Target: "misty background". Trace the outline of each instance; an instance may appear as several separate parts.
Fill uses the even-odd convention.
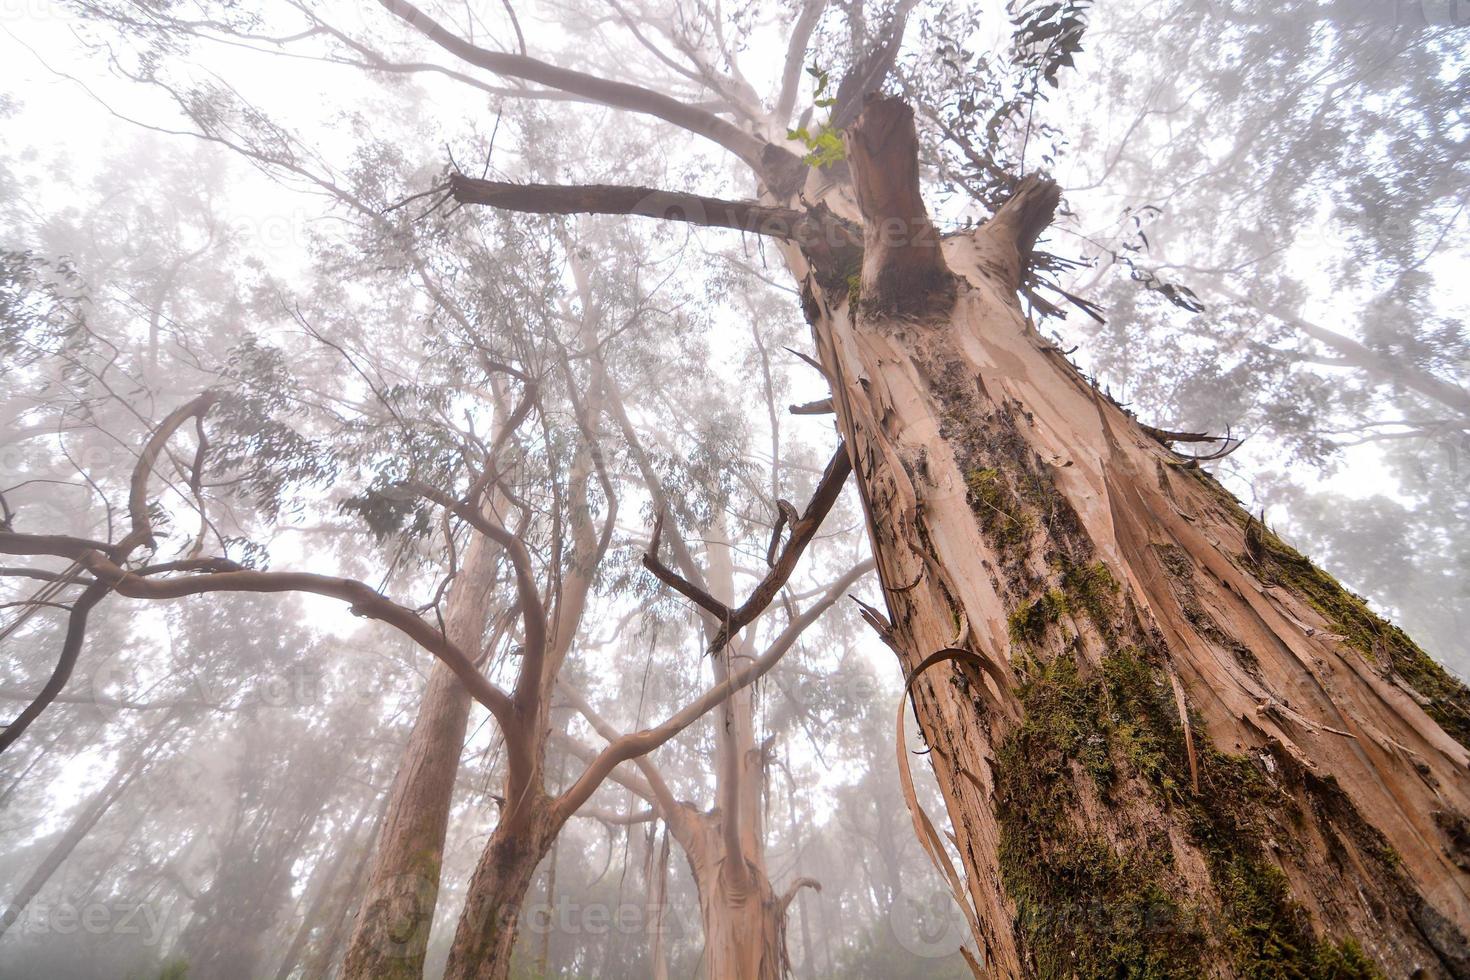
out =
[[[521,358],[553,363],[580,325],[595,319],[628,423],[598,431],[612,475],[593,501],[612,535],[565,679],[625,732],[670,714],[710,680],[691,607],[639,566],[658,509],[633,460],[644,453],[674,505],[674,523],[696,548],[728,548],[737,576],[758,577],[778,500],[806,501],[834,442],[832,419],[787,412],[828,392],[798,355],[811,345],[798,301],[761,239],[630,218],[544,218],[410,201],[455,168],[521,182],[641,184],[739,199],[752,191],[729,161],[658,122],[569,99],[530,98],[489,76],[470,86],[440,70],[380,71],[379,53],[449,65],[371,4],[73,4],[9,0],[0,44],[0,484],[7,527],[103,536],[151,426],[200,391],[221,386],[239,397],[214,446],[222,462],[204,524],[180,459],[156,515],[164,557],[207,537],[244,564],[351,576],[417,605],[432,602],[450,561],[437,520],[381,491],[409,459],[436,460],[486,429],[496,410],[472,379],[485,352],[456,311]],[[1068,261],[1034,312],[1076,363],[1148,425],[1239,439],[1237,451],[1208,465],[1248,506],[1461,677],[1470,675],[1470,340],[1465,331],[1470,9],[1453,2],[1122,0],[1090,6],[1076,64],[1030,95],[1011,161],[1057,177],[1066,206],[1042,245]],[[0,904],[47,866],[40,890],[0,938],[0,977],[330,976],[340,963],[377,825],[433,659],[400,635],[321,597],[221,593],[162,603],[115,599],[98,607],[68,690],[0,762]],[[844,595],[754,691],[768,863],[778,888],[806,876],[786,926],[793,971],[803,978],[963,977],[962,922],[918,843],[900,794],[893,732],[903,684],[893,660]],[[619,822],[643,804],[611,782],[564,832],[533,883],[516,963],[521,976],[648,977],[656,906],[671,976],[695,976],[703,941],[693,880],[660,821]],[[918,2],[899,62],[903,93],[935,107],[921,122],[929,202],[942,229],[985,219],[967,160],[945,133],[1001,77],[1017,8]],[[660,5],[541,2],[444,7],[484,44],[641,81],[669,77],[625,19],[663,17]],[[495,726],[477,706],[464,744],[428,969],[441,969],[470,873],[498,812],[503,760]],[[0,648],[0,715],[18,713],[48,677],[64,617],[47,607],[15,625]],[[859,502],[849,487],[788,588],[787,601],[805,602],[868,558]],[[779,76],[790,9],[779,3],[722,8],[746,75]],[[540,507],[577,427],[578,384],[550,389],[548,421],[524,450],[527,492]],[[714,720],[704,719],[655,756],[681,799],[710,801]],[[602,744],[586,718],[565,702],[547,770],[556,781],[580,770],[575,745]],[[820,116],[821,53],[861,2],[829,9],[797,104]],[[11,626],[37,582],[0,577],[0,630]],[[492,677],[519,656],[513,630],[491,630]],[[923,756],[912,759],[926,808],[943,811]],[[848,591],[881,606],[870,577]]]

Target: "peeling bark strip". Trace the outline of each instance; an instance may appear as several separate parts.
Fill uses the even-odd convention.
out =
[[[1029,178],[984,228],[934,244],[925,234],[882,242],[873,224],[898,219],[923,229],[908,114],[892,100],[870,100],[849,141],[854,193],[838,188],[822,201],[840,214],[861,208],[866,237],[860,289],[846,288],[816,257],[787,248],[863,498],[891,621],[890,638],[909,674],[938,650],[967,650],[998,665],[988,672],[967,659],[927,672],[914,683],[914,705],[951,818],[987,972],[996,976],[1470,976],[1466,813],[1470,813],[1470,752],[1459,742],[1470,694],[1328,577],[1253,526],[1237,503],[1202,472],[1174,467],[1166,448],[1084,382],[1024,318],[1015,295],[1028,253],[1059,199],[1055,185]]]

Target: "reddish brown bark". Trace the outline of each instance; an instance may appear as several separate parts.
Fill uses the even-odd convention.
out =
[[[1263,968],[1351,974],[1370,959],[1391,976],[1451,976],[1470,970],[1465,837],[1470,753],[1437,722],[1457,727],[1466,692],[1342,589],[1248,519],[1236,502],[1200,470],[1187,467],[1087,383],[1023,316],[1015,293],[1029,248],[1057,200],[1054,186],[1032,180],[979,232],[944,240],[944,264],[957,278],[937,294],[869,305],[866,296],[885,271],[865,260],[860,290],[823,288],[833,277],[789,250],[865,503],[888,608],[885,636],[908,671],[938,650],[964,651],[916,680],[914,706],[952,822],[986,971],[993,975],[1141,972],[1243,975]],[[848,142],[858,188],[913,174],[894,160],[917,151],[910,123],[902,140]],[[900,132],[907,107],[879,99],[856,128]],[[860,192],[866,206],[913,206],[914,194]],[[824,199],[837,211],[855,205],[839,191]],[[867,226],[895,217],[881,212],[858,213]]]
[[[453,670],[436,660],[390,794],[388,807],[373,859],[372,868],[343,968],[344,978],[420,978],[439,888],[442,857],[452,799],[471,705],[470,695]],[[497,550],[487,539],[473,534],[449,597],[446,630],[451,642],[465,650],[480,650],[491,603]]]
[[[523,816],[510,822],[503,819],[490,838],[471,879],[466,903],[457,927],[444,975],[455,980],[505,980],[509,975],[524,900],[540,861],[546,856],[562,824],[552,812],[551,799],[543,796],[522,801]]]

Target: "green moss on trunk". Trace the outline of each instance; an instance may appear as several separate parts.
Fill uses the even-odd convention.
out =
[[[1027,717],[1002,746],[996,762],[1003,882],[1017,904],[1020,926],[1034,971],[1042,977],[1194,977],[1204,975],[1206,964],[1225,959],[1239,976],[1283,978],[1354,978],[1380,976],[1355,944],[1316,938],[1304,910],[1291,899],[1285,876],[1268,852],[1269,820],[1295,814],[1296,804],[1251,760],[1218,752],[1201,736],[1199,796],[1187,791],[1188,757],[1178,716],[1165,672],[1133,647],[1106,657],[1100,671],[1085,672],[1070,653],[1031,667],[1020,693]],[[1127,825],[1123,792],[1139,783],[1201,853],[1212,877],[1212,894],[1189,897],[1166,835],[1157,827]],[[1080,780],[1090,780],[1104,803],[1119,799],[1124,832],[1103,836],[1080,809]]]
[[[1365,600],[1347,590],[1340,583],[1256,521],[1246,517],[1247,553],[1244,557],[1266,581],[1291,591],[1312,606],[1349,644],[1374,661],[1389,668],[1424,699],[1424,709],[1453,739],[1470,749],[1470,690],[1449,674],[1399,629],[1369,610]]]

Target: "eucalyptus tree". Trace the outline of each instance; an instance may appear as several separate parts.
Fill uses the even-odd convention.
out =
[[[684,853],[697,886],[704,936],[703,967],[708,976],[779,978],[791,970],[786,935],[788,910],[802,888],[822,886],[814,877],[798,876],[778,892],[767,859],[766,811],[771,792],[767,783],[776,733],[757,741],[756,700],[748,687],[727,700],[719,711],[712,750],[714,802],[711,806],[677,795],[668,776],[648,756],[638,760],[639,778],[621,781],[650,806],[641,819],[661,819]],[[736,662],[764,659],[747,639],[731,640],[722,632],[733,608],[734,583],[733,547],[723,526],[706,531],[707,568],[695,565],[686,545],[673,548],[683,569],[682,583],[700,591],[705,639],[716,660],[717,675],[727,676]],[[872,567],[870,562],[859,562],[831,583],[795,624],[807,625],[850,590]],[[579,695],[568,694],[600,735],[615,740],[620,732]],[[661,565],[654,553],[659,543],[655,537],[648,558]],[[660,577],[673,578],[676,573],[664,566]],[[725,609],[710,609],[717,602]]]
[[[521,897],[560,828],[618,764],[653,749],[772,666],[838,593],[792,619],[758,659],[725,670],[662,725],[625,735],[594,753],[587,769],[563,788],[548,787],[544,769],[554,682],[572,649],[615,530],[619,489],[610,451],[595,436],[602,424],[606,365],[645,313],[582,290],[576,311],[546,312],[555,290],[533,258],[516,295],[515,250],[484,254],[476,271],[501,278],[493,291],[477,278],[462,292],[370,198],[389,174],[386,146],[363,151],[364,168],[340,182],[280,150],[272,157],[252,146],[251,156],[313,183],[343,208],[369,243],[349,282],[323,279],[310,308],[284,311],[284,344],[248,335],[219,369],[225,383],[192,398],[154,425],[136,464],[125,474],[83,473],[95,485],[124,475],[130,532],[120,539],[5,532],[9,552],[73,559],[58,575],[63,587],[82,577],[83,595],[70,604],[66,640],[50,683],[6,733],[7,744],[17,739],[61,691],[80,652],[88,608],[112,591],[136,598],[171,598],[211,591],[302,591],[345,599],[357,614],[387,621],[448,665],[435,679],[390,799],[364,907],[346,963],[348,976],[420,971],[423,933],[412,928],[407,945],[392,933],[406,911],[411,922],[431,917],[448,805],[468,711],[466,691],[495,716],[504,742],[506,785],[499,819],[471,885],[449,969],[508,969]],[[198,558],[206,542],[231,545],[210,514],[209,498],[249,500],[260,530],[270,534],[284,512],[321,511],[309,488],[331,480],[340,509],[395,546],[383,560],[390,575],[403,563],[435,567],[432,538],[443,551],[433,599],[417,611],[398,604],[358,579],[251,568],[226,556]],[[838,454],[805,513],[793,516],[786,540],[772,543],[772,566],[723,625],[732,632],[748,626],[780,591],[846,480],[846,456]],[[149,500],[150,484],[164,458],[183,472],[200,529],[181,559],[136,566],[130,553],[152,540],[166,510]],[[402,311],[429,310],[426,330],[391,333],[362,330],[354,295],[373,286],[361,263],[377,261],[392,271],[384,294],[406,300]],[[235,916],[208,912],[183,947],[195,959],[239,965],[255,961],[237,943]],[[495,635],[516,642],[514,655],[482,648],[499,562],[506,566],[504,615]],[[190,452],[170,456],[169,443],[189,421],[198,433]],[[227,494],[209,493],[208,466],[220,467]],[[504,690],[482,672],[480,662],[493,651],[489,671],[509,675]],[[522,251],[536,236],[501,225]],[[214,886],[233,896],[227,865]],[[211,922],[226,923],[228,942],[207,931]]]
[[[226,5],[204,18],[134,17],[129,7],[85,4],[108,23],[160,44],[145,64],[195,38],[304,50],[392,77],[433,72],[477,93],[599,105],[652,117],[708,141],[737,160],[756,193],[745,201],[635,186],[521,184],[454,169],[435,190],[462,205],[545,213],[605,212],[724,227],[771,238],[799,293],[863,505],[887,608],[866,614],[903,665],[966,875],[951,867],[939,832],[916,811],[920,840],[943,867],[975,937],[972,966],[997,974],[1351,974],[1464,974],[1470,913],[1463,854],[1467,806],[1467,692],[1410,641],[1254,519],[1210,477],[1089,384],[1027,318],[1017,292],[1031,300],[1058,262],[1035,250],[1059,203],[1060,189],[1047,177],[1003,171],[975,189],[995,213],[981,226],[942,236],[927,214],[914,109],[889,95],[911,18],[944,21],[949,12],[906,3],[878,12],[808,3],[793,11],[649,10],[614,5],[569,55],[576,70],[532,57],[513,11],[498,28],[516,47],[497,47],[475,13],[465,25],[401,0],[381,0],[375,17],[296,8],[297,23],[276,33]],[[1038,92],[1076,53],[1084,23],[1077,4],[1023,9],[1018,19],[1020,90]],[[981,116],[991,161],[1024,163],[1030,117],[1008,98]],[[506,931],[490,926],[450,958],[450,976],[504,976]],[[742,65],[744,44],[765,29],[790,41],[763,98]],[[826,125],[794,118],[812,39],[826,62],[814,71]],[[493,711],[496,700],[466,669],[459,674]],[[358,599],[360,610],[407,624],[396,611]],[[935,78],[952,51],[925,47]]]

